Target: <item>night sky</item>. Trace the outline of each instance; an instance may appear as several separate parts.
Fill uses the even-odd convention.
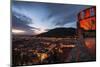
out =
[[[70,27],[77,28],[76,26],[77,18],[77,13],[80,12],[80,11],[90,7],[92,6],[86,5],[78,5],[66,4],[48,3],[32,2],[27,2],[17,1],[13,1],[12,4],[12,32],[15,34],[20,34],[35,35],[40,33],[45,32],[51,29],[58,27],[66,27],[66,28]]]

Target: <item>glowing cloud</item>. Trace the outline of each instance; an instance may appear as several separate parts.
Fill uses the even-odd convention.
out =
[[[21,34],[26,32],[22,30],[12,29],[12,32],[15,34]]]
[[[36,29],[31,29],[34,30],[35,33],[38,34],[45,32],[47,31],[43,28],[40,28]]]

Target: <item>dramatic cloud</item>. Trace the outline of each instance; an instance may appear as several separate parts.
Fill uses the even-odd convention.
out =
[[[47,5],[49,7],[47,7],[49,11],[49,16],[45,19],[47,20],[55,17],[56,19],[53,20],[53,23],[57,26],[62,26],[68,23],[70,23],[76,21],[77,23],[77,15],[80,11],[90,7],[90,6],[77,5],[73,5],[69,4],[70,5],[60,4],[54,4],[50,5],[51,4]]]
[[[28,31],[23,34],[29,34],[29,35],[33,33],[31,30],[33,27],[28,26],[28,24],[31,24],[31,19],[23,15],[16,12],[13,12],[12,15],[12,29],[21,30],[26,31]]]
[[[18,13],[14,11],[13,13],[12,11],[12,30],[14,31],[18,30],[16,31],[24,31],[24,32],[20,34],[23,34],[34,35],[38,34],[42,32],[46,32],[46,30],[34,27],[29,26],[29,24],[33,23],[32,22],[31,18],[28,17],[24,15]],[[15,33],[16,35],[16,32]]]
[[[81,5],[65,4],[55,4],[47,3],[31,2],[27,2],[17,1],[13,1],[12,6],[12,27],[13,29],[17,29],[27,31],[27,34],[33,34],[33,35],[35,34],[44,32],[57,27],[72,27],[76,28],[77,19],[77,15],[80,11],[90,7],[92,6],[86,5]]]

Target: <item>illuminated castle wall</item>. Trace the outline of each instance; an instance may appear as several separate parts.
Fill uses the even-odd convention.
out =
[[[87,52],[95,59],[96,55],[96,7],[93,7],[89,8],[79,12],[77,18],[78,16],[77,27],[78,32],[79,40],[84,48],[84,49],[87,48],[86,51]]]
[[[78,28],[80,28],[84,30],[96,30],[96,7],[93,7],[86,9],[78,13]]]

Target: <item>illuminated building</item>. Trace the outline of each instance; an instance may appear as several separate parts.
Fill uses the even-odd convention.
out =
[[[95,7],[88,8],[84,10],[79,12],[78,15],[78,23],[77,24],[79,33],[83,34],[83,36],[87,36],[85,37],[90,36],[95,36],[96,26],[96,7],[94,6]],[[91,34],[92,35],[90,35],[90,34]]]
[[[96,57],[96,7],[94,6],[92,7],[91,7],[79,12],[78,15],[78,20],[77,24],[78,30],[79,39],[82,45],[86,48],[89,48],[85,51],[88,52],[92,57],[93,58],[95,59]]]

